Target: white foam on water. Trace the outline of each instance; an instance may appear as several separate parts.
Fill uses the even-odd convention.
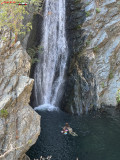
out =
[[[54,106],[50,104],[45,104],[41,105],[37,107],[34,108],[34,110],[43,111],[59,111],[59,108]]]

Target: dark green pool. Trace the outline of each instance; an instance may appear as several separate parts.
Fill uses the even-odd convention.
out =
[[[94,113],[80,117],[81,116],[75,116],[67,114],[61,111],[57,112],[55,111],[51,112],[45,111],[41,111],[43,112],[38,112],[41,116],[42,117],[41,122],[41,133],[35,145],[31,147],[31,148],[27,153],[32,160],[39,158],[40,158],[41,155],[45,157],[49,156],[47,155],[52,155],[52,159],[50,160],[74,160],[78,157],[79,160],[120,160],[120,113],[118,112],[114,112],[114,114],[103,114]],[[67,121],[73,129],[78,135],[78,137],[74,137],[70,135],[65,135],[61,134],[61,129],[64,125]]]

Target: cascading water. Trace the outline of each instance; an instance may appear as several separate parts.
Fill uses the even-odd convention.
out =
[[[43,36],[41,44],[43,51],[39,56],[39,61],[36,66],[35,71],[34,77],[35,81],[35,85],[34,90],[36,105],[49,104],[54,106],[58,105],[58,101],[59,101],[63,91],[62,92],[63,88],[65,79],[64,74],[65,76],[66,62],[67,64],[68,48],[66,39],[65,24],[65,0],[45,0],[45,9],[44,13],[43,30]]]

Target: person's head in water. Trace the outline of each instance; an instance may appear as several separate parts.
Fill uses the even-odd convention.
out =
[[[66,127],[69,127],[69,125],[70,124],[66,123]]]

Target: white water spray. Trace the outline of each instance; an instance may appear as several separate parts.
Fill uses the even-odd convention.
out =
[[[44,19],[43,26],[43,36],[41,45],[43,48],[43,53],[39,54],[39,60],[40,62],[36,65],[34,77],[35,81],[35,87],[34,87],[36,103],[37,105],[50,104],[53,106],[56,105],[60,98],[61,97],[64,84],[64,78],[67,60],[68,54],[68,48],[66,39],[65,24],[65,0],[46,0],[45,3]]]

